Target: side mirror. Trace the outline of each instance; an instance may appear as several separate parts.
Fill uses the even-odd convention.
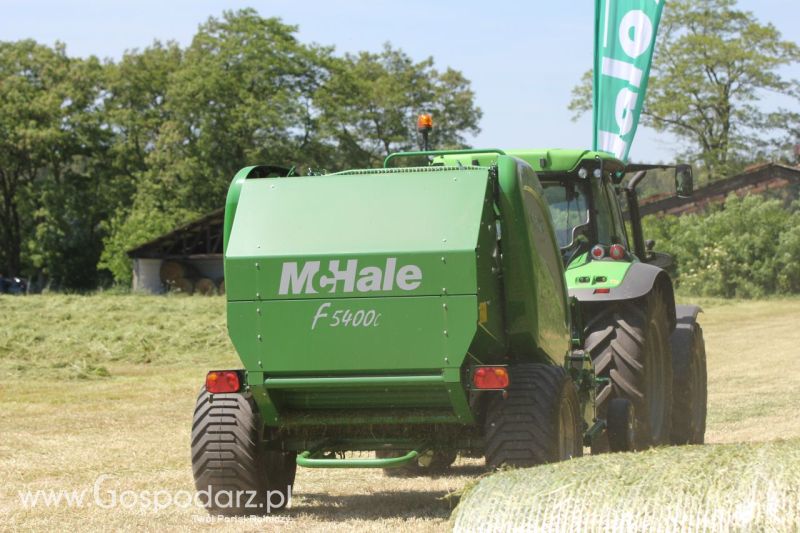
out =
[[[690,165],[677,165],[675,173],[675,180],[677,196],[680,198],[687,198],[692,196],[694,191],[693,170]]]

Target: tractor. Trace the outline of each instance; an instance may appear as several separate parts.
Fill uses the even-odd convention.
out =
[[[586,446],[594,453],[703,442],[706,404],[705,354],[697,307],[676,305],[666,257],[642,236],[636,188],[651,167],[629,167],[605,153],[575,150],[485,150],[401,152],[388,156],[382,168],[303,176],[278,166],[245,167],[233,178],[226,201],[224,247],[228,332],[243,368],[209,371],[195,406],[191,445],[194,479],[211,512],[227,514],[261,514],[288,506],[297,468],[382,468],[389,474],[432,474],[446,469],[459,454],[484,458],[488,468],[528,467],[582,456]],[[677,166],[678,194],[692,194],[691,168]]]

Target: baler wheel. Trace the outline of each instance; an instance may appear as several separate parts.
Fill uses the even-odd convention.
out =
[[[695,322],[690,325],[679,324],[677,330],[673,333],[672,344],[673,392],[674,391],[671,443],[675,445],[694,444],[703,444],[706,425],[707,405],[707,373],[705,345],[701,326]]]
[[[486,446],[486,463],[489,468],[495,469],[505,465],[517,467],[528,467],[565,460],[582,455],[583,449],[579,402],[575,385],[562,367],[550,365],[524,363],[510,367],[510,382],[507,399],[499,394],[491,399],[487,409],[485,426]]]
[[[604,306],[587,321],[584,334],[586,351],[591,355],[597,376],[608,380],[606,384],[600,386],[597,395],[597,410],[599,418],[606,418],[610,402],[615,398],[625,398],[632,401],[637,418],[636,431],[636,441],[638,450],[669,443],[672,415],[672,369],[667,310],[660,290],[655,289],[647,298],[635,301],[619,302]],[[607,439],[603,438],[593,444],[593,453],[607,450]]]
[[[262,438],[262,424],[252,399],[247,395],[237,393],[223,394],[210,394],[204,387],[199,394],[194,412],[191,441],[192,465],[196,488],[207,497],[206,506],[211,513],[226,515],[258,515],[282,508],[289,502],[290,487],[294,481],[297,466],[295,460],[296,454],[267,449]]]

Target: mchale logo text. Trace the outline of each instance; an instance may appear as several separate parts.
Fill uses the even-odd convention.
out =
[[[322,261],[308,261],[301,264],[297,262],[283,262],[278,295],[314,294],[325,291],[329,293],[340,293],[391,291],[396,288],[405,291],[412,291],[420,287],[422,280],[422,271],[419,266],[411,264],[398,267],[397,258],[386,258],[385,268],[370,266],[359,268],[357,259],[347,260],[343,268],[340,260],[328,261],[327,272],[321,271]]]

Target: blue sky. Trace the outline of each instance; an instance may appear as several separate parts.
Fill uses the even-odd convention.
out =
[[[588,116],[574,123],[567,108],[572,88],[592,62],[593,2],[589,0],[567,2],[442,0],[364,1],[274,0],[270,1],[166,0],[111,1],[107,0],[0,0],[0,40],[31,38],[48,45],[60,39],[72,55],[119,58],[126,49],[143,48],[156,39],[189,43],[199,23],[230,8],[255,7],[262,16],[277,16],[300,27],[301,40],[335,46],[340,52],[377,51],[387,40],[417,59],[433,56],[439,67],[450,66],[460,70],[472,81],[479,106],[483,109],[482,132],[470,141],[476,146],[510,148],[537,147],[583,147],[591,144],[591,120]],[[785,37],[800,43],[800,2],[796,0],[739,0],[740,7],[754,12],[761,21],[775,24]],[[642,161],[671,160],[680,146],[672,139],[641,127],[631,151],[631,160]],[[772,107],[789,103],[767,94],[764,106]],[[786,76],[800,79],[800,64],[784,70]]]

